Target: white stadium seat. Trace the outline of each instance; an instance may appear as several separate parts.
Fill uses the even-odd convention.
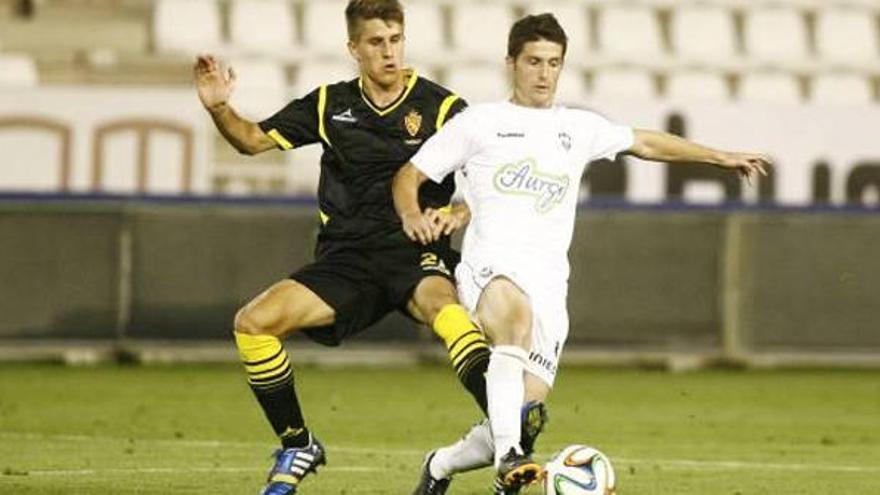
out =
[[[236,108],[245,116],[256,119],[266,118],[281,108],[285,102],[288,83],[285,69],[280,63],[270,60],[264,60],[251,58],[232,61],[231,65],[236,72],[236,89],[232,96],[232,101]]]
[[[799,85],[797,79],[789,74],[781,73],[752,73],[743,76],[740,81],[738,95],[739,100],[766,103],[777,103],[794,104],[802,101]]]
[[[563,69],[557,84],[556,102],[560,104],[574,105],[578,105],[585,99],[587,94],[584,74],[580,68],[576,66],[568,66]]]
[[[445,86],[471,103],[496,101],[509,97],[511,90],[505,72],[500,63],[496,65],[476,66],[459,66],[450,68],[445,80]]]
[[[289,0],[234,0],[230,7],[229,22],[231,40],[235,47],[251,52],[262,53],[282,53],[290,50],[295,40],[294,19]]]
[[[241,89],[252,89],[259,90],[263,89],[276,90],[282,90],[287,87],[287,77],[283,66],[279,63],[274,61],[254,58],[244,58],[230,63],[236,74],[236,88]]]
[[[5,87],[15,86],[22,87],[29,87],[38,85],[39,81],[39,77],[37,67],[35,62],[30,56],[21,54],[8,54],[0,54],[0,86]]]
[[[818,75],[812,80],[811,95],[811,101],[818,103],[841,104],[867,104],[873,101],[872,89],[869,80],[866,76],[856,74],[838,73]]]
[[[816,44],[818,54],[824,59],[831,62],[848,62],[857,65],[868,63],[878,64],[878,28],[876,16],[867,10],[847,9],[828,9],[820,10],[816,20]]]
[[[214,51],[221,45],[221,21],[218,6],[216,0],[157,0],[154,7],[153,16],[153,36],[155,47],[159,52],[174,52],[188,54],[193,54]]]
[[[507,2],[483,2],[477,3],[463,2],[453,4],[451,31],[456,52],[459,59],[481,61],[493,64],[502,64],[506,56],[508,32],[514,20],[513,10]]]
[[[607,98],[611,99],[632,98],[643,100],[655,98],[655,87],[652,75],[644,70],[636,69],[604,69],[593,75],[591,98]]]
[[[346,52],[346,45],[348,38],[345,17],[346,0],[321,0],[303,2],[303,27],[304,41],[309,52],[314,55],[321,56],[332,56],[337,57]]]
[[[323,150],[321,143],[316,143],[311,145],[300,147],[285,153],[287,176],[287,186],[291,193],[302,194],[315,195],[320,177],[320,160]]]
[[[690,71],[674,73],[668,76],[666,84],[666,95],[668,99],[681,100],[720,101],[729,101],[730,96],[727,84],[722,75],[709,72]]]
[[[295,96],[301,96],[324,84],[328,84],[352,79],[358,76],[358,70],[356,65],[353,61],[335,60],[306,60],[302,62],[298,68],[295,80],[294,89]]]
[[[526,8],[526,13],[531,14],[552,13],[560,23],[568,36],[568,44],[566,58],[566,63],[572,68],[576,66],[582,66],[589,62],[588,58],[590,51],[590,32],[587,11],[584,4],[579,2],[569,3],[546,1],[530,3]]]
[[[664,53],[660,25],[654,11],[648,7],[632,6],[606,6],[600,12],[598,30],[599,48],[604,56],[615,59],[654,61]]]
[[[670,20],[670,31],[673,51],[678,58],[686,60],[713,61],[732,57],[736,55],[736,34],[733,15],[729,9],[720,6],[704,5],[695,5],[677,8],[673,13]]]
[[[445,39],[443,19],[441,6],[438,2],[424,0],[406,2],[405,9],[406,59],[421,62],[428,62],[443,61],[448,50]]]
[[[808,55],[808,40],[805,19],[799,10],[783,7],[756,8],[746,14],[744,29],[744,38],[746,53],[752,59],[758,62],[787,63],[795,63],[805,60]]]

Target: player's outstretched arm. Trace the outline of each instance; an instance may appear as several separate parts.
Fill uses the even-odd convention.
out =
[[[428,180],[427,176],[411,163],[409,162],[398,170],[392,182],[392,192],[395,208],[402,222],[404,232],[411,240],[425,244],[432,242],[438,237],[433,227],[431,219],[421,211],[418,200],[418,191],[421,184]]]
[[[252,155],[274,148],[276,144],[255,123],[243,118],[237,114],[228,102],[234,88],[235,78],[235,72],[230,68],[223,68],[217,60],[211,55],[202,55],[197,57],[194,67],[194,78],[199,97],[203,105],[210,114],[219,131],[240,153]]]
[[[735,171],[752,183],[752,179],[760,174],[767,176],[766,168],[773,162],[767,154],[754,153],[732,152],[716,150],[671,134],[656,131],[644,130],[634,130],[634,144],[627,152],[643,159],[666,162],[686,162],[710,164]]]

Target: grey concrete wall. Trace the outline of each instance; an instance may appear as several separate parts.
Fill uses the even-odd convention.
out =
[[[0,327],[0,337],[49,337],[112,338],[116,331],[118,302],[119,232],[122,221],[122,213],[113,209],[98,210],[68,206],[60,208],[23,209],[6,207],[0,213]]]
[[[798,350],[816,352],[880,350],[880,217],[874,215],[617,211],[587,210],[580,212],[571,253],[572,271],[570,295],[571,344],[600,349],[689,351],[734,347],[746,352]],[[259,291],[311,260],[317,221],[314,207],[293,205],[153,204],[6,202],[0,208],[0,338],[112,338],[121,334],[133,339],[227,339],[236,310]],[[363,335],[361,341],[414,341],[430,338],[427,332],[401,316],[390,317]]]
[[[737,311],[739,315],[739,330],[745,350],[780,350],[796,348],[819,352],[880,350],[880,215],[844,216],[770,214],[742,216],[731,230],[742,239],[737,254],[741,274],[737,289],[740,295]]]
[[[570,254],[572,269],[569,297],[571,324],[570,342],[612,347],[672,349],[718,347],[721,315],[718,296],[721,289],[720,264],[724,218],[718,214],[626,212],[596,212],[584,211],[579,217]]]

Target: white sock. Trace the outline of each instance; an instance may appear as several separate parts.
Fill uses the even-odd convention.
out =
[[[494,441],[495,450],[494,463],[498,465],[501,457],[507,454],[511,448],[521,453],[520,443],[521,427],[520,411],[524,400],[524,372],[528,358],[527,352],[520,347],[507,345],[493,347],[486,375],[486,382],[488,405],[488,414]]]
[[[472,427],[462,439],[451,445],[438,449],[431,461],[429,468],[432,476],[436,479],[448,478],[455,474],[485,467],[492,465],[494,457],[494,448],[492,436],[488,421],[484,421]]]

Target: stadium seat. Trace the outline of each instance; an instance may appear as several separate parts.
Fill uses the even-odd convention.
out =
[[[503,62],[506,54],[508,32],[514,20],[513,12],[508,3],[497,2],[460,2],[453,4],[451,32],[457,58],[463,61],[475,61],[499,64]]]
[[[280,54],[289,53],[291,48],[295,41],[294,19],[289,0],[234,0],[230,7],[229,24],[231,40],[235,47],[242,49],[247,52]]]
[[[300,147],[285,153],[286,187],[290,193],[312,196],[316,196],[320,174],[320,159],[323,152],[322,144],[318,143]]]
[[[744,41],[746,53],[752,60],[758,63],[787,64],[796,65],[808,59],[808,43],[806,23],[801,11],[782,6],[775,7],[756,8],[746,14],[744,29]]]
[[[643,100],[655,98],[655,88],[652,74],[640,69],[603,69],[593,75],[591,94],[591,98],[608,98],[612,99],[627,98],[633,98]]]
[[[621,5],[603,7],[599,14],[598,35],[599,47],[604,57],[629,61],[643,61],[653,63],[664,54],[664,49],[658,20],[652,8],[640,6]]]
[[[576,106],[581,104],[587,95],[584,73],[578,66],[566,66],[561,74],[557,84],[556,102],[563,105]]]
[[[406,58],[421,63],[431,63],[445,61],[448,48],[446,43],[441,5],[437,2],[426,0],[407,2],[405,6],[406,42]]]
[[[243,59],[230,62],[236,74],[236,90],[273,91],[283,91],[288,85],[287,77],[284,68],[280,63],[270,60],[251,58],[243,58]]]
[[[836,63],[848,63],[859,66],[870,63],[877,64],[878,60],[878,31],[877,16],[866,10],[829,8],[820,11],[816,20],[816,44],[818,54],[826,61]]]
[[[10,54],[0,54],[0,86],[7,87],[13,86],[24,87],[38,86],[39,78],[37,67],[35,62],[30,56],[22,54]]]
[[[496,101],[507,98],[510,94],[510,86],[502,66],[500,64],[485,66],[461,66],[450,68],[445,80],[445,86],[457,93],[472,103]]]
[[[321,0],[303,2],[303,32],[305,45],[312,56],[324,56],[339,57],[346,53],[346,45],[348,38],[345,17],[346,0]]]
[[[734,23],[734,18],[730,10],[724,7],[709,5],[681,6],[674,11],[670,19],[670,31],[672,48],[677,58],[687,61],[709,61],[716,62],[726,60],[736,55],[736,33]]]
[[[666,86],[666,96],[671,99],[680,100],[725,101],[731,99],[727,84],[722,75],[703,71],[688,71],[674,73],[668,76]]]
[[[588,14],[584,4],[578,2],[572,3],[554,2],[545,0],[529,4],[526,8],[526,14],[539,14],[547,12],[553,13],[565,30],[568,37],[568,44],[566,58],[567,65],[571,68],[575,66],[583,66],[589,62],[590,46],[591,48]]]
[[[157,0],[154,7],[153,16],[153,36],[155,48],[161,52],[175,52],[187,54],[193,54],[212,51],[216,50],[221,44],[221,20],[216,0]]]
[[[737,96],[739,100],[769,103],[778,103],[793,104],[802,102],[800,89],[797,79],[789,74],[769,72],[759,72],[741,76]]]
[[[294,85],[293,84],[295,96],[302,96],[321,85],[352,79],[358,76],[358,71],[354,62],[339,60],[308,60],[302,62],[298,68]]]
[[[872,89],[868,78],[862,75],[843,73],[831,73],[817,76],[812,80],[811,91],[811,101],[817,103],[842,104],[867,104],[873,101]]]

